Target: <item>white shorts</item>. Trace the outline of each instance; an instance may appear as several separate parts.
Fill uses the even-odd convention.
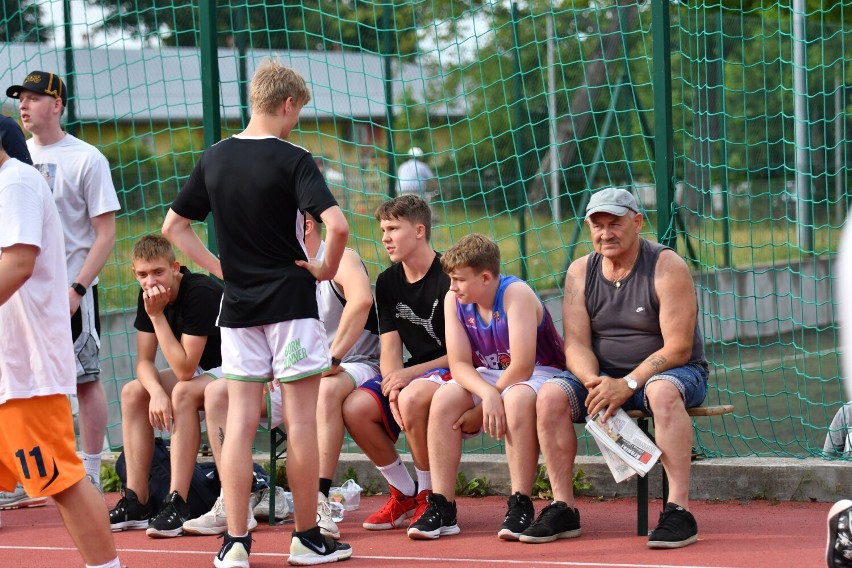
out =
[[[196,372],[194,376],[198,376],[204,374],[205,374],[215,379],[223,378],[224,374],[221,366],[218,367],[209,369],[205,371],[199,367]]]
[[[71,322],[77,379],[77,383],[84,383],[96,381],[101,370],[99,360],[100,340],[96,320],[99,316],[95,301],[96,292],[94,286],[91,292],[81,297],[79,310],[71,318]]]
[[[242,328],[221,328],[221,346],[224,376],[228,379],[255,382],[267,382],[274,379],[284,383],[323,373],[330,368],[330,358],[325,330],[321,321],[317,319],[298,319],[261,326]]]
[[[267,383],[266,401],[267,415],[264,423],[260,424],[265,428],[269,430],[281,425],[283,422],[283,390],[278,381],[271,381]],[[346,363],[342,364],[344,371],[348,374],[355,384],[355,388],[359,387],[365,382],[375,377],[380,374],[378,366],[370,363],[360,362],[354,363]]]

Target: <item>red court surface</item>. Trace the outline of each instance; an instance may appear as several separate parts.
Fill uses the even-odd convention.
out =
[[[635,499],[600,500],[585,498],[578,501],[583,531],[582,537],[536,545],[500,541],[496,535],[504,515],[506,498],[459,499],[460,534],[435,541],[411,541],[403,530],[372,532],[360,527],[364,518],[383,504],[384,496],[362,497],[360,510],[349,512],[341,525],[344,540],[353,546],[354,556],[340,567],[402,567],[447,565],[480,567],[491,566],[675,567],[825,567],[826,515],[831,504],[763,501],[692,502],[691,508],[699,523],[699,542],[679,550],[648,550],[644,539],[636,535]],[[53,503],[46,507],[2,512],[0,534],[0,567],[54,568],[84,566],[65,531]],[[185,537],[155,540],[147,537],[143,531],[113,533],[123,564],[129,567],[210,567],[221,542],[215,537]],[[262,523],[254,533],[251,568],[286,566],[292,524],[272,528]],[[661,503],[655,500],[651,505],[654,527]],[[110,506],[118,500],[116,493],[105,496]],[[545,505],[545,501],[535,501],[536,512]]]

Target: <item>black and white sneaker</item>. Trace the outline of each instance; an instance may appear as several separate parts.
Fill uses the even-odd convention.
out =
[[[427,540],[436,539],[442,536],[454,535],[459,533],[460,529],[457,524],[457,513],[455,500],[451,503],[442,495],[434,493],[426,496],[428,506],[422,515],[407,529],[408,537],[414,540]]]
[[[519,492],[510,496],[507,502],[508,509],[504,519],[504,521],[498,534],[499,539],[517,541],[521,533],[529,527],[533,523],[535,513],[533,504],[529,496],[523,495]]]
[[[336,541],[322,534],[320,527],[316,526],[309,530],[299,533],[294,530],[292,538],[288,563],[292,565],[302,566],[323,564],[341,561],[349,559],[353,553],[350,545]]]
[[[149,498],[149,503],[143,504],[140,503],[137,496],[134,491],[124,488],[121,498],[113,509],[109,511],[109,516],[111,528],[114,532],[127,530],[142,529],[146,529],[155,512],[153,504]]]
[[[243,537],[233,537],[227,533],[223,533],[224,542],[219,552],[214,559],[214,566],[217,568],[250,568],[249,559],[252,540],[250,534]]]
[[[173,491],[167,498],[162,509],[159,512],[149,523],[146,532],[147,536],[154,538],[170,538],[179,536],[183,534],[183,525],[189,518],[189,509],[183,498],[179,495],[177,491]]]
[[[852,500],[841,500],[833,505],[828,514],[828,538],[826,554],[828,568],[852,567]]]
[[[659,523],[652,532],[647,543],[648,548],[664,549],[680,548],[696,542],[698,532],[697,523],[693,515],[682,507],[674,503],[666,503],[664,510],[660,515]]]
[[[519,541],[526,543],[543,543],[550,542],[560,539],[574,538],[581,535],[580,518],[579,511],[575,508],[568,507],[566,503],[559,501],[553,501],[542,510],[536,520],[525,530],[520,534]]]

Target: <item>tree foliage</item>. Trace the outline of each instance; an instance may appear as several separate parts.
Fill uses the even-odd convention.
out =
[[[40,4],[35,0],[2,0],[2,25],[0,25],[0,42],[19,42],[38,43],[46,41],[51,37],[51,29],[41,25],[43,12]]]

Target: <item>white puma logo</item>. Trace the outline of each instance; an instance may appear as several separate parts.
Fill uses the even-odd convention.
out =
[[[421,318],[408,306],[400,302],[396,305],[397,310],[396,317],[399,318],[405,319],[413,324],[422,326],[431,338],[435,340],[438,345],[442,345],[441,341],[435,333],[432,322],[439,300],[435,299],[433,303],[431,312],[428,319]]]

